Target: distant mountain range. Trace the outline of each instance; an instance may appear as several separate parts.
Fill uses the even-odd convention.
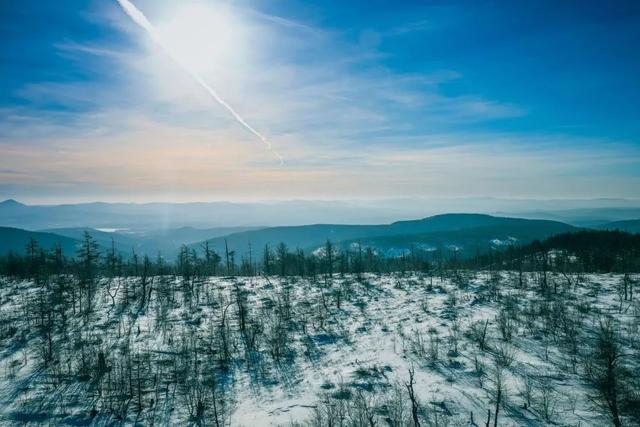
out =
[[[0,203],[0,225],[11,225],[0,229],[0,256],[12,251],[22,253],[30,237],[35,238],[47,250],[59,243],[66,255],[73,256],[85,231],[89,232],[104,252],[113,245],[119,253],[128,256],[133,252],[154,256],[160,253],[172,260],[183,243],[200,252],[206,241],[211,249],[223,254],[226,247],[234,251],[238,261],[251,250],[252,259],[260,259],[267,244],[274,249],[281,241],[291,249],[299,248],[308,252],[319,248],[329,239],[341,248],[370,247],[389,256],[399,255],[413,248],[428,250],[456,250],[465,255],[472,255],[493,248],[530,243],[534,239],[543,239],[555,234],[577,230],[576,225],[557,220],[520,218],[464,213],[436,215],[417,220],[398,221],[388,224],[365,225],[359,224],[321,224],[266,227],[197,227],[191,226],[171,227],[167,226],[178,221],[175,215],[182,215],[185,223],[225,204],[156,204],[142,205],[120,204],[97,204],[46,206],[28,206],[12,200]],[[640,209],[625,207],[619,208],[578,209],[570,211],[553,211],[537,213],[555,218],[576,215],[572,218],[598,218],[640,214]],[[617,229],[630,232],[640,232],[640,219],[619,221],[603,221],[589,226],[600,229]],[[78,224],[93,224],[80,227],[49,227],[53,224],[74,222]],[[29,224],[47,224],[43,229],[26,230]],[[163,209],[166,216],[172,216],[171,220],[161,219]],[[257,211],[251,214],[258,218],[261,208]]]
[[[545,219],[566,222],[576,226],[593,227],[597,228],[606,223],[630,220],[635,220],[640,217],[640,207],[605,207],[601,208],[585,208],[562,210],[534,211],[509,213],[512,215],[523,218],[536,219]]]
[[[27,205],[11,199],[0,203],[0,226],[34,230],[87,227],[97,229],[114,229],[131,232],[174,229],[187,226],[197,229],[207,229],[215,227],[265,227],[313,224],[387,224],[396,220],[419,218],[452,212],[470,212],[533,219],[546,219],[559,221],[579,226],[591,226],[607,222],[636,219],[640,218],[640,201],[620,199],[570,200],[514,200],[491,198],[464,198],[456,199],[436,198],[424,199],[417,198],[369,201],[311,201],[299,200],[249,203],[216,202],[208,203],[91,203],[52,205]]]

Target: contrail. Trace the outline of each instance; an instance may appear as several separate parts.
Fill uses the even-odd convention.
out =
[[[273,150],[271,143],[267,138],[245,121],[227,102],[223,100],[213,88],[196,72],[182,62],[165,44],[155,28],[142,12],[132,3],[128,0],[116,0],[128,16],[139,26],[146,31],[153,41],[164,50],[164,52],[195,80],[202,88],[206,90],[213,99],[223,107],[245,128],[257,137],[279,160],[282,165],[284,162],[282,157],[277,151]]]

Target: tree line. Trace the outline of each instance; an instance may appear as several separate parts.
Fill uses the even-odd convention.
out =
[[[354,274],[360,277],[363,273],[418,272],[442,276],[446,270],[466,269],[502,269],[526,271],[614,272],[627,273],[640,271],[640,235],[616,231],[583,230],[578,232],[558,234],[543,241],[534,241],[527,245],[512,245],[502,249],[490,249],[484,253],[471,254],[453,246],[434,249],[424,249],[412,244],[398,255],[387,255],[374,248],[357,244],[345,249],[329,240],[321,247],[311,252],[298,248],[292,249],[283,243],[274,246],[266,245],[256,257],[251,250],[238,259],[235,251],[226,245],[222,254],[210,248],[207,241],[199,248],[182,245],[175,260],[168,260],[159,253],[154,257],[138,254],[133,248],[130,254],[124,254],[112,243],[111,248],[100,248],[89,232],[85,233],[74,256],[66,256],[59,245],[49,250],[39,246],[38,242],[32,238],[26,244],[24,253],[12,253],[0,258],[0,275],[29,278],[54,274],[74,274],[80,276],[130,277],[135,276],[176,275],[188,278],[195,276],[304,276]]]
[[[550,237],[542,241],[536,240],[527,245],[515,246],[510,246],[505,250],[490,251],[466,261],[464,265],[470,268],[487,268],[534,271],[544,269],[552,269],[556,271],[567,271],[597,273],[610,272],[627,273],[640,271],[640,234],[633,234],[621,231],[597,230],[585,230],[576,232],[562,233]]]
[[[193,276],[308,276],[342,274],[362,274],[366,272],[429,271],[436,264],[442,266],[448,261],[448,256],[444,250],[432,252],[410,248],[400,256],[394,257],[385,256],[373,248],[356,245],[351,249],[343,249],[328,239],[323,246],[312,252],[307,252],[299,248],[292,249],[282,242],[276,246],[264,245],[259,256],[254,256],[251,251],[238,259],[236,251],[226,246],[224,251],[220,253],[210,248],[207,241],[199,247],[182,245],[174,261],[168,260],[160,252],[154,257],[138,254],[133,248],[130,254],[124,254],[112,243],[110,248],[101,248],[90,234],[85,232],[74,256],[66,256],[59,245],[49,250],[42,247],[32,237],[28,242],[23,253],[11,252],[0,259],[0,274],[13,277],[32,278],[38,276],[66,274],[85,275],[99,275],[104,277],[154,275],[177,275],[189,278]]]

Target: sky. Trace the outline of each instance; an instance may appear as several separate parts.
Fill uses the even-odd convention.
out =
[[[162,47],[129,17],[116,0],[0,1],[0,197],[43,203],[87,201],[169,201],[428,198],[433,197],[566,198],[640,197],[640,3],[635,1],[367,1],[221,0],[195,1],[131,0],[162,38]],[[273,151],[207,92],[194,76],[213,89],[246,123],[273,146]]]

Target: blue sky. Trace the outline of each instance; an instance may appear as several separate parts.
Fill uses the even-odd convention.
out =
[[[0,151],[0,196],[35,201],[112,200],[179,200],[432,197],[579,198],[612,197],[640,198],[640,4],[636,2],[575,2],[335,1],[307,2],[287,0],[247,1],[133,1],[184,59],[188,69],[196,72],[253,127],[266,136],[285,160],[283,165],[252,135],[195,83],[184,66],[179,66],[113,1],[70,0],[62,2],[28,1],[3,3],[0,18]]]

